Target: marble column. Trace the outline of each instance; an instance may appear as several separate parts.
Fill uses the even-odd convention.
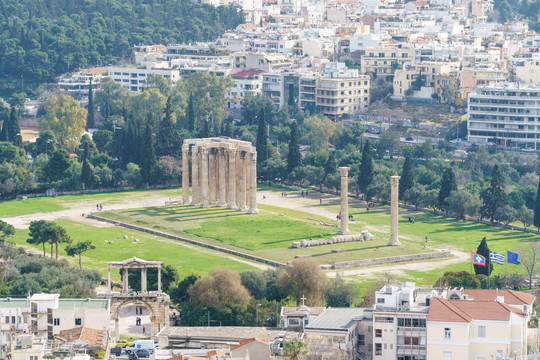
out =
[[[123,274],[122,279],[123,277],[123,282],[122,293],[124,294],[128,293],[129,288],[128,277],[128,269],[126,268],[123,269]]]
[[[141,292],[144,293],[142,294],[147,293],[147,268],[142,268],[141,271]]]
[[[161,293],[162,289],[161,290],[162,285],[161,276],[161,265],[158,265],[158,293]]]
[[[250,206],[247,214],[254,214],[258,213],[257,204],[257,156],[256,152],[250,154],[250,169],[249,167],[250,175]]]
[[[227,209],[236,209],[236,182],[237,178],[236,163],[237,149],[229,149],[228,154],[229,152],[229,187],[228,192],[229,196]]]
[[[200,190],[199,175],[199,166],[200,162],[199,147],[195,145],[192,150],[192,200],[191,205],[196,205],[200,203],[200,194],[201,188]]]
[[[246,156],[247,158],[247,153],[242,151],[238,151],[244,154],[244,157],[241,156],[239,163],[239,185],[238,190],[239,196],[238,207],[238,211],[246,211],[246,185],[245,166],[245,162],[244,160]]]
[[[240,192],[241,172],[241,168],[242,170],[241,164],[242,160],[241,155],[241,151],[237,149],[236,154],[236,173],[235,177],[236,185],[235,190],[236,188],[236,204],[238,208],[240,205]]]
[[[209,174],[208,178],[209,186],[209,203],[211,204],[215,203],[216,199],[216,193],[215,189],[216,189],[215,185],[216,179],[216,149],[211,148],[210,150],[209,148]]]
[[[348,228],[348,175],[349,167],[341,167],[339,168],[341,179],[341,214],[340,229],[338,233],[343,235],[347,235],[351,233]]]
[[[107,290],[109,294],[112,290],[111,283],[111,268],[109,264],[108,268],[108,272],[107,285]]]
[[[251,198],[250,195],[250,189],[251,185],[250,176],[251,175],[250,168],[250,153],[246,151],[245,154],[243,161],[243,165],[244,165],[243,171],[245,182],[245,207],[247,211],[250,207]]]
[[[219,189],[218,194],[218,206],[223,207],[227,205],[226,190],[226,154],[224,149],[218,149],[218,173],[219,177],[218,188]]]
[[[390,176],[391,192],[391,227],[390,232],[391,230],[390,239],[388,245],[391,246],[397,246],[401,245],[398,239],[398,217],[399,209],[398,211],[399,191],[399,184],[400,176]]]
[[[205,208],[209,208],[209,183],[208,168],[209,164],[208,159],[208,148],[202,148],[201,165],[202,170],[201,173],[201,207]]]
[[[189,204],[189,145],[182,145],[182,196],[183,204]]]

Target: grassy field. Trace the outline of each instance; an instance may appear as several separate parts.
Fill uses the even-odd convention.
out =
[[[20,199],[5,201],[0,201],[0,218],[5,218],[38,213],[44,213],[58,211],[78,207],[83,203],[88,203],[95,207],[94,203],[100,203],[104,206],[115,204],[119,204],[127,200],[139,200],[152,199],[152,196],[166,196],[174,198],[179,198],[182,192],[177,189],[166,189],[164,190],[133,190],[117,192],[108,192],[88,194],[71,195],[67,195],[55,197],[41,197],[29,198],[24,200]]]
[[[148,260],[159,260],[176,268],[182,277],[192,274],[206,275],[215,267],[226,267],[239,271],[258,270],[247,263],[232,260],[232,256],[207,249],[196,248],[171,240],[119,227],[107,227],[97,228],[93,226],[65,220],[58,220],[59,224],[65,228],[74,241],[91,240],[97,249],[85,253],[83,257],[83,266],[98,270],[105,276],[107,275],[107,261],[122,261],[134,256]],[[28,248],[34,248],[37,252],[42,253],[42,247],[35,247],[25,243],[28,236],[28,231],[18,229],[13,241]],[[58,255],[67,257],[62,244]],[[74,264],[78,264],[78,257],[69,259]],[[113,278],[120,280],[119,273],[113,272]],[[46,246],[47,256],[50,256],[50,246]],[[133,241],[139,239],[138,243]]]

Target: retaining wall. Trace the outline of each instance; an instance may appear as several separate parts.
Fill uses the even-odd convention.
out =
[[[433,259],[447,258],[454,256],[448,251],[442,251],[438,252],[420,254],[406,255],[391,257],[379,258],[371,259],[340,262],[335,263],[331,268],[337,270],[339,269],[356,268],[388,264],[406,262],[419,261],[423,261]]]

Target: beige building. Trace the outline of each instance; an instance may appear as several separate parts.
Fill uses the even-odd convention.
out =
[[[231,358],[244,358],[249,357],[249,359],[260,360],[270,360],[270,346],[268,341],[255,338],[240,340],[240,344],[237,346],[230,349],[231,354]]]
[[[442,99],[444,86],[448,84],[457,83],[457,71],[459,67],[459,62],[447,62],[425,61],[420,64],[408,66],[403,69],[398,69],[395,71],[393,85],[394,91],[393,96],[397,98],[406,97],[431,98],[433,94],[438,94]],[[421,86],[416,86],[418,77],[422,76]]]
[[[497,359],[505,357],[513,357],[527,354],[527,314],[515,307],[504,303],[505,298],[501,297],[494,301],[470,300],[450,300],[439,298],[433,298],[427,320],[427,358],[431,360],[464,360]]]
[[[338,118],[346,114],[351,114],[363,110],[369,105],[370,95],[369,91],[370,87],[370,78],[366,75],[360,75],[357,70],[345,69],[331,69],[326,71],[320,78],[316,88],[316,105],[324,115],[334,118]]]
[[[530,59],[524,60],[519,62],[515,64],[515,71],[516,77],[518,81],[523,82],[527,84],[536,84],[540,83],[540,59]]]
[[[507,75],[506,70],[497,69],[490,67],[480,67],[474,68],[471,67],[467,68],[462,68],[460,76],[460,83],[459,98],[463,100],[467,99],[469,93],[473,92],[480,85],[492,87],[492,86],[496,86],[505,82]]]
[[[378,76],[386,77],[387,80],[391,80],[395,71],[399,66],[403,67],[414,64],[414,50],[412,47],[408,48],[388,47],[374,47],[367,49],[361,59],[361,70],[362,74],[372,73]]]

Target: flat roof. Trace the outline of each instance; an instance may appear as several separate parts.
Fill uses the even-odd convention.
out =
[[[26,298],[22,299],[11,299],[4,298],[0,299],[0,308],[19,308],[28,307]]]
[[[353,326],[356,322],[364,319],[366,310],[369,310],[369,318],[372,317],[371,309],[363,308],[329,308],[321,314],[305,327],[306,330],[323,330],[346,331]]]
[[[95,309],[103,309],[108,310],[108,299],[59,299],[58,304],[58,309],[82,308]]]
[[[180,340],[189,338],[192,341],[207,341],[230,342],[238,342],[244,339],[256,338],[264,340],[272,340],[280,336],[288,337],[292,338],[296,336],[296,332],[270,328],[260,327],[227,327],[166,327],[156,336],[167,336],[170,341],[175,339]]]

